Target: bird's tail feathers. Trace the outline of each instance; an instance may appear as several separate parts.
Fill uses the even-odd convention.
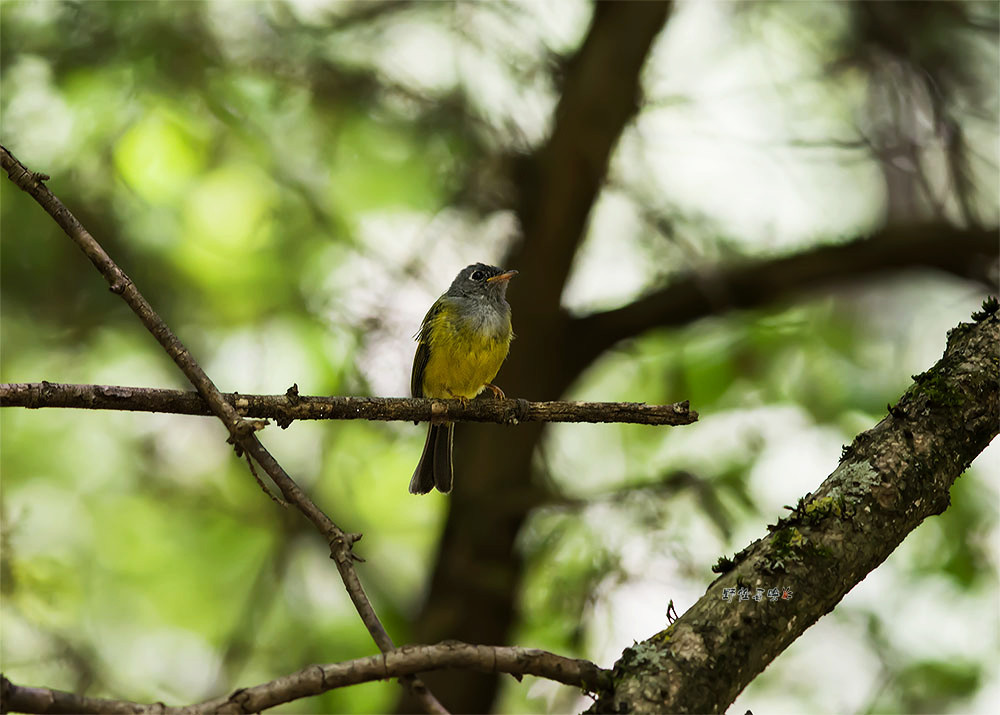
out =
[[[435,487],[444,494],[450,492],[453,480],[452,453],[454,423],[430,424],[422,455],[409,484],[409,493],[414,494],[427,494]]]

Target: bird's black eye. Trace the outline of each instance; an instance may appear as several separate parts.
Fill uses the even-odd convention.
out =
[[[471,280],[476,281],[480,281],[484,279],[485,275],[484,271],[480,270],[476,270],[470,275]]]

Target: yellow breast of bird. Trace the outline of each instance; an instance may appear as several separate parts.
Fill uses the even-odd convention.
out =
[[[497,316],[498,320],[489,325],[479,322],[457,321],[450,315],[451,311],[443,311],[434,318],[435,323],[430,331],[429,354],[423,377],[423,394],[428,397],[447,398],[458,397],[473,398],[483,390],[486,384],[493,380],[507,356],[512,335],[509,315]]]

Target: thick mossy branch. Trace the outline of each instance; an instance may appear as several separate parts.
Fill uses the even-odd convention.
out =
[[[933,367],[921,375],[877,426],[859,435],[845,451],[841,464],[814,493],[803,497],[788,515],[769,528],[770,534],[715,567],[722,574],[696,604],[665,630],[626,650],[614,669],[614,691],[598,699],[591,712],[723,712],[746,685],[813,623],[832,610],[847,592],[887,558],[903,539],[927,517],[941,513],[949,506],[949,488],[996,435],[1000,424],[999,365],[1000,325],[995,304],[988,302],[974,324],[962,324],[950,331],[945,356]]]

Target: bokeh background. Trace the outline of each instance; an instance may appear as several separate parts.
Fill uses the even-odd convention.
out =
[[[941,236],[936,255],[965,251],[963,237],[995,234],[998,221],[997,3],[683,2],[648,30],[651,49],[629,64],[638,42],[621,9],[581,2],[3,2],[0,6],[0,137],[28,167],[51,174],[50,187],[107,248],[224,391],[387,396],[407,394],[413,335],[425,310],[463,265],[483,260],[522,270],[509,289],[518,339],[497,381],[514,397],[692,402],[702,421],[682,428],[601,425],[458,427],[455,495],[414,498],[405,490],[425,433],[409,423],[299,423],[261,435],[286,469],[343,528],[362,532],[360,575],[396,643],[454,639],[541,647],[611,666],[623,647],[662,628],[670,599],[681,613],[705,591],[717,556],[741,549],[837,466],[841,446],[877,422],[912,379],[941,356],[947,329],[967,318],[996,282],[996,261],[914,259],[912,268],[872,273],[864,263],[749,310],[731,310],[717,271],[896,230]],[[2,410],[2,669],[15,683],[181,705],[302,668],[376,652],[318,538],[304,520],[262,496],[212,418],[11,408]],[[732,712],[990,712],[1000,697],[998,677],[998,457],[992,445],[953,488],[951,509],[929,521],[741,694]],[[186,388],[181,374],[50,218],[3,179],[0,376],[4,382],[50,381]],[[669,327],[646,324],[579,360],[563,320],[614,309],[687,276],[700,276],[712,310]],[[532,679],[440,674],[427,682],[456,711],[569,712],[588,702],[572,689]],[[374,683],[283,706],[286,712],[385,712],[400,707],[396,683]],[[619,137],[587,133],[589,117],[556,108],[614,104],[614,87],[637,81],[641,101]],[[610,140],[608,167],[554,160],[553,135],[569,136],[570,156]],[[554,205],[585,219],[581,231],[542,219]],[[572,60],[582,46],[611,52],[597,64]],[[595,192],[573,192],[591,171]]]

